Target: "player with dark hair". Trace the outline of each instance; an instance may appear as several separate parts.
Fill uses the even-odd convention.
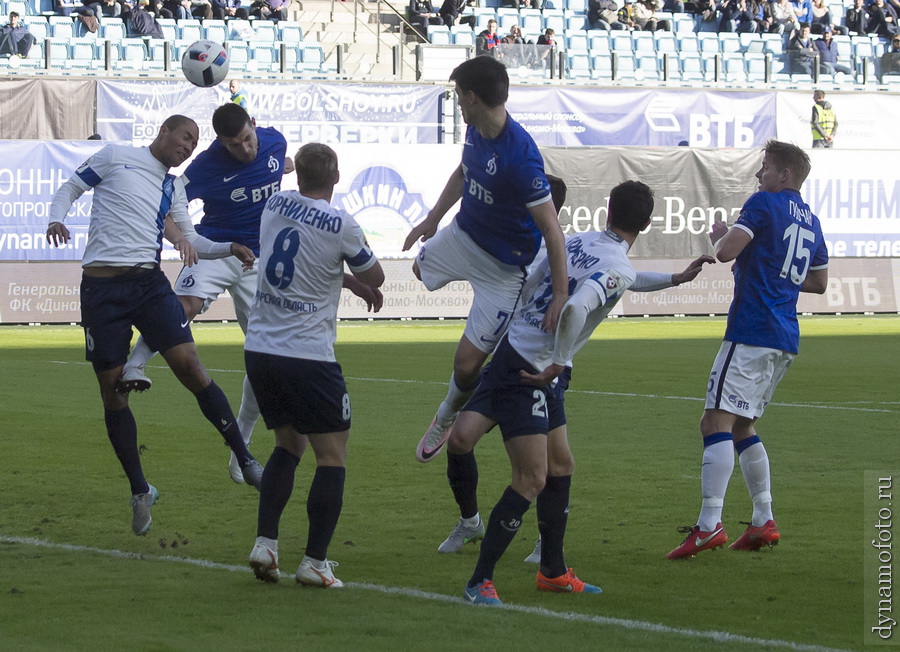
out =
[[[196,228],[198,233],[216,242],[239,242],[259,255],[259,220],[266,200],[279,190],[283,174],[293,171],[293,163],[286,155],[287,141],[277,129],[259,127],[243,108],[233,102],[217,107],[211,119],[217,139],[189,165],[183,174],[188,201],[198,199],[203,202],[203,216]],[[207,309],[226,289],[233,299],[236,318],[244,333],[256,287],[257,269],[244,270],[234,258],[202,261],[197,265],[183,269],[174,286],[188,318],[192,320]],[[139,338],[126,366],[119,386],[121,392],[150,389],[151,381],[144,373],[144,366],[155,353]],[[260,410],[245,376],[238,420],[238,424],[248,446]],[[229,465],[230,475],[235,482],[245,482],[238,461],[232,454]]]
[[[99,382],[108,436],[131,486],[134,534],[143,535],[151,528],[151,508],[159,493],[144,477],[137,442],[137,427],[125,394],[116,390],[127,356],[134,325],[153,348],[159,350],[181,383],[195,395],[201,410],[230,446],[250,484],[258,488],[263,470],[248,451],[224,393],[209,376],[198,358],[188,319],[159,264],[163,233],[173,242],[188,266],[196,262],[196,255],[209,258],[235,256],[243,266],[253,265],[253,251],[237,242],[213,242],[195,232],[188,213],[183,181],[167,171],[187,161],[197,145],[199,129],[192,119],[177,114],[166,119],[149,148],[109,144],[86,161],[58,190],[51,203],[47,239],[56,246],[69,241],[70,235],[63,222],[74,201],[88,190],[94,190],[88,241],[84,252],[81,291],[82,313],[87,359],[91,362]]]
[[[793,144],[771,140],[766,143],[760,168],[756,174],[760,189],[746,201],[733,227],[716,221],[709,236],[720,262],[733,262],[734,297],[730,307],[724,339],[711,370],[700,430],[704,445],[700,473],[702,497],[701,511],[696,525],[679,529],[688,534],[683,543],[668,554],[669,559],[691,557],[702,551],[723,546],[729,540],[721,522],[726,489],[733,470],[736,450],[754,509],[747,530],[729,547],[739,550],[756,550],[779,543],[780,534],[773,516],[768,455],[754,427],[797,354],[799,346],[799,328],[796,307],[800,292],[824,293],[827,286],[828,255],[819,221],[798,193],[811,168],[808,154]]]
[[[457,415],[476,388],[481,367],[502,336],[517,305],[528,265],[533,261],[544,238],[553,280],[553,293],[542,322],[549,333],[554,331],[566,294],[564,239],[553,205],[542,158],[531,136],[509,116],[504,106],[508,97],[509,79],[505,66],[490,56],[479,56],[459,64],[449,78],[455,83],[460,109],[467,126],[461,163],[451,175],[438,200],[425,219],[411,230],[403,246],[408,251],[418,240],[425,242],[413,266],[413,272],[432,292],[455,280],[469,281],[475,294],[463,335],[457,347],[448,392],[416,449],[416,458],[422,463],[432,460],[442,450]],[[446,228],[437,230],[442,217],[461,199],[460,211]]]
[[[574,460],[568,445],[564,400],[573,358],[628,289],[647,292],[691,281],[712,258],[703,255],[678,274],[636,273],[626,254],[640,232],[649,224],[653,206],[652,192],[644,183],[628,180],[611,190],[606,231],[577,234],[566,239],[568,294],[555,335],[541,327],[553,289],[547,258],[538,265],[523,291],[523,303],[484,370],[476,392],[460,414],[451,431],[448,447],[448,478],[462,516],[476,508],[477,470],[473,449],[482,436],[498,424],[512,467],[512,480],[491,512],[477,564],[463,594],[471,604],[501,604],[492,580],[495,566],[516,534],[531,503],[537,500],[537,518],[542,541],[540,568],[535,579],[538,591],[600,593],[600,589],[579,579],[565,563],[563,549]]]
[[[293,491],[296,469],[308,441],[315,454],[317,465],[306,502],[309,525],[305,554],[295,576],[297,583],[336,589],[343,585],[332,573],[336,563],[327,559],[327,551],[341,512],[352,407],[339,364],[335,360],[336,317],[345,262],[357,280],[374,290],[384,282],[383,270],[367,243],[361,228],[348,213],[329,205],[339,176],[337,156],[329,146],[312,142],[301,147],[295,158],[299,191],[280,192],[267,202],[261,221],[261,250],[258,289],[246,336],[245,357],[247,371],[267,427],[275,431],[276,444],[262,478],[256,541],[248,561],[259,580],[278,582],[278,534],[281,515]]]

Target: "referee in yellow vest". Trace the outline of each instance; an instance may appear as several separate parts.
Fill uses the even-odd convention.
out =
[[[812,148],[832,148],[834,137],[837,131],[838,123],[835,113],[830,102],[826,101],[824,91],[816,90],[813,94],[814,103],[812,111],[811,122],[810,120],[813,141]]]

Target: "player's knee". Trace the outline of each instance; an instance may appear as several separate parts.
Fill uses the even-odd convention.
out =
[[[548,462],[548,475],[556,477],[570,476],[574,475],[575,465],[574,457],[569,452],[568,455],[558,456],[551,458]]]

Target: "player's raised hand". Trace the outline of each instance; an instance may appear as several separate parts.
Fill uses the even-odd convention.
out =
[[[702,255],[690,263],[683,271],[672,275],[672,281],[675,286],[679,285],[683,283],[692,281],[698,276],[702,269],[704,263],[715,264],[716,260],[712,256],[706,255]]]
[[[252,269],[256,258],[252,250],[245,246],[235,242],[231,243],[231,253],[241,261],[244,272]]]
[[[524,370],[520,370],[520,377],[523,383],[534,386],[540,387],[548,385],[564,371],[565,366],[553,363],[537,374],[532,374]]]
[[[47,234],[47,240],[57,247],[64,245],[70,240],[70,233],[66,226],[60,222],[52,222],[48,225]]]

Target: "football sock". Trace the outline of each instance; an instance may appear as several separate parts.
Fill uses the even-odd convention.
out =
[[[478,515],[477,489],[478,481],[478,468],[474,450],[463,454],[447,453],[447,476],[451,490],[460,510],[460,514],[463,519],[472,518]]]
[[[260,413],[255,396],[247,376],[245,374],[243,385],[241,402],[237,419],[238,426],[245,444],[249,444],[255,425],[258,420]]]
[[[137,426],[130,408],[126,406],[123,410],[105,410],[105,420],[108,437],[124,471],[131,485],[131,493],[135,495],[149,492],[149,486],[143,474],[137,442]]]
[[[254,460],[247,448],[232,411],[224,392],[212,380],[206,388],[195,394],[198,403],[203,414],[218,430],[236,456],[242,469]]]
[[[273,451],[265,467],[262,478],[258,511],[258,525],[257,536],[273,539],[277,539],[280,517],[292,494],[296,469],[300,459],[282,447],[276,446]]]
[[[317,560],[325,560],[327,556],[327,551],[341,513],[346,471],[344,467],[317,467],[309,492],[307,502],[307,512],[309,524],[309,531],[305,554]]]
[[[437,419],[439,423],[445,426],[452,425],[459,413],[471,397],[477,387],[477,383],[473,386],[469,388],[462,388],[456,383],[455,374],[452,374],[449,384],[448,393],[438,409],[437,415]]]
[[[770,467],[766,450],[757,434],[734,444],[739,456],[740,465],[753,505],[753,513],[751,521],[751,525],[758,527],[773,519],[771,490]]]
[[[559,577],[567,572],[563,551],[563,545],[567,524],[571,476],[549,476],[546,481],[546,485],[536,499],[536,509],[541,540],[541,572],[548,578]]]
[[[523,516],[531,504],[526,498],[514,491],[511,487],[507,487],[500,499],[490,514],[485,536],[481,544],[479,558],[472,576],[468,584],[470,588],[480,583],[485,579],[492,579],[495,566],[511,542],[521,526]]]
[[[126,370],[136,367],[144,367],[151,358],[155,356],[157,352],[150,349],[148,345],[144,341],[143,337],[139,336],[136,342],[129,358],[125,365]]]
[[[728,432],[719,432],[704,437],[704,447],[702,459],[701,476],[702,506],[697,524],[702,532],[712,532],[721,521],[724,499],[728,483],[734,467],[733,434]]]

